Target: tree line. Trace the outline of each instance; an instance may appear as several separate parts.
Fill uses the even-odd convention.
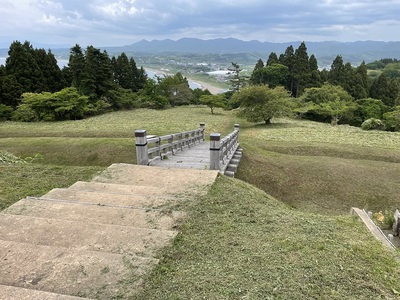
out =
[[[0,65],[0,120],[33,121],[47,121],[77,119],[114,110],[129,109],[140,107],[157,108],[198,103],[201,96],[211,94],[207,91],[198,90],[192,91],[186,78],[179,73],[172,76],[158,76],[154,79],[148,77],[143,67],[138,67],[132,57],[128,58],[125,53],[110,58],[107,52],[91,46],[84,49],[77,44],[70,49],[68,65],[60,69],[56,59],[51,50],[35,49],[27,40],[23,43],[15,40],[10,46],[5,65]]]
[[[70,49],[68,65],[60,69],[51,50],[34,49],[28,41],[23,43],[16,41],[10,45],[5,65],[0,65],[0,119],[22,121],[47,121],[77,119],[114,110],[129,109],[141,107],[160,109],[171,106],[194,104],[207,104],[213,113],[215,107],[239,108],[240,114],[251,121],[269,123],[273,117],[290,114],[317,121],[330,122],[334,124],[344,123],[370,129],[400,130],[400,62],[394,59],[386,59],[368,64],[362,63],[356,67],[344,62],[340,54],[334,59],[330,68],[321,70],[314,55],[309,56],[304,41],[296,50],[290,45],[282,54],[270,53],[266,61],[259,59],[249,77],[243,76],[241,67],[233,61],[229,68],[231,85],[230,91],[220,95],[212,95],[208,90],[190,89],[188,80],[180,73],[173,75],[149,78],[143,68],[137,66],[135,60],[124,53],[110,58],[107,52],[91,46],[84,49],[77,44]]]
[[[355,68],[349,63],[344,63],[342,58],[339,54],[333,61],[330,69],[319,69],[317,60],[314,55],[308,56],[306,45],[303,41],[296,50],[291,46],[287,47],[286,51],[278,56],[275,52],[270,53],[265,63],[259,58],[250,77],[247,88],[243,84],[240,93],[235,93],[232,98],[231,103],[234,107],[241,107],[241,115],[252,121],[264,121],[268,124],[274,116],[293,114],[308,119],[326,122],[330,121],[334,125],[340,123],[361,126],[365,129],[375,129],[400,130],[400,65],[397,60],[387,59],[369,64],[372,70],[381,70],[371,76],[365,61]]]

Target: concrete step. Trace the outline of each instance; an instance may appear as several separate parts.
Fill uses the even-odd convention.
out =
[[[171,196],[156,195],[148,196],[141,194],[124,194],[112,193],[107,186],[107,190],[103,189],[103,184],[90,183],[91,189],[90,191],[80,189],[75,186],[74,188],[63,189],[57,188],[39,198],[44,199],[57,201],[78,202],[89,204],[93,204],[101,206],[112,206],[130,208],[158,208],[175,203],[178,199]],[[88,184],[84,188],[90,188]]]
[[[154,255],[155,251],[166,245],[178,232],[172,231],[133,227],[102,224],[79,221],[73,221],[41,218],[19,215],[12,215],[0,213],[0,239],[6,241],[10,241],[40,245],[73,248],[89,251],[97,251],[121,254],[143,255],[148,257]]]
[[[130,255],[125,255],[50,246],[35,245],[10,241],[0,240],[0,284],[4,286],[11,286],[54,293],[100,299],[111,299],[126,291],[123,290],[127,288],[134,290],[141,282],[136,280],[156,264],[158,260]],[[57,299],[74,300],[53,295],[42,294],[49,299]],[[15,289],[1,287],[0,293],[7,293]],[[18,291],[24,297],[29,297],[29,291]],[[42,293],[33,291],[32,295],[39,298]],[[124,285],[124,281],[130,281],[129,286]],[[0,298],[4,299],[14,299],[12,298]]]
[[[184,212],[164,210],[132,209],[123,207],[114,207],[102,205],[90,204],[85,204],[78,202],[61,202],[37,199],[34,198],[23,199],[1,212],[5,214],[21,215],[34,217],[54,219],[60,219],[72,221],[84,221],[94,223],[145,228],[171,230],[181,223],[185,216]]]
[[[88,298],[84,298],[71,296],[52,293],[28,289],[11,286],[0,285],[0,299],[5,300],[91,300]]]
[[[169,195],[173,194],[166,188],[163,188],[151,186],[140,185],[140,186],[115,183],[92,182],[88,182],[78,181],[69,187],[69,189],[78,190],[97,192],[101,192],[107,194],[120,194],[142,196],[160,196]]]
[[[199,194],[203,194],[207,192],[207,187],[211,186],[218,174],[218,171],[188,169],[166,168],[151,166],[153,167],[127,164],[113,164],[102,173],[93,179],[94,182],[113,183],[128,185],[139,185],[152,186],[167,189],[167,193],[180,193],[185,192],[189,189],[193,192],[198,192]]]

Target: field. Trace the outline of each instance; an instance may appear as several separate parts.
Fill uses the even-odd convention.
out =
[[[374,210],[392,211],[399,206],[400,133],[368,132],[348,126],[333,127],[308,121],[279,119],[269,126],[251,124],[237,118],[230,112],[219,110],[213,116],[207,107],[183,107],[161,111],[143,110],[119,112],[77,121],[32,124],[8,122],[0,123],[0,148],[29,161],[33,159],[31,163],[0,164],[0,209],[26,196],[40,195],[53,187],[67,186],[78,180],[88,179],[110,164],[116,162],[135,163],[134,130],[145,129],[151,134],[163,134],[196,128],[200,122],[206,122],[207,136],[212,132],[229,133],[235,123],[241,123],[240,140],[244,153],[236,179],[219,177],[209,194],[184,206],[190,215],[172,245],[160,253],[161,262],[149,276],[138,299],[398,299],[400,292],[400,266],[397,253],[391,253],[376,242],[359,220],[348,214],[352,206]]]

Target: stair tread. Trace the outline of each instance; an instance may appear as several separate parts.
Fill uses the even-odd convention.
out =
[[[77,295],[92,298],[98,298],[98,293],[103,292],[102,298],[110,299],[112,295],[117,294],[123,289],[123,281],[132,279],[134,275],[140,277],[156,264],[157,260],[150,258],[145,258],[132,255],[126,255],[50,246],[36,245],[11,241],[0,240],[0,284],[66,295]],[[136,284],[131,284],[133,290]]]
[[[124,254],[145,254],[149,256],[153,255],[155,251],[166,245],[178,232],[172,231],[143,228],[93,223],[87,222],[40,218],[20,215],[12,215],[0,213],[0,239],[3,240],[35,244],[42,245],[74,248],[91,251],[97,251]]]
[[[92,181],[97,182],[109,183],[109,182],[128,185],[141,185],[152,186],[162,188],[168,188],[168,191],[171,191],[179,193],[184,192],[188,189],[190,189],[194,192],[203,193],[208,190],[203,187],[210,186],[214,181],[218,174],[218,171],[174,168],[166,168],[154,166],[153,167],[125,164],[113,164],[102,173],[94,178]]]
[[[180,200],[175,197],[157,196],[158,195],[151,196],[128,194],[122,194],[99,191],[92,190],[92,191],[83,190],[67,188],[56,188],[39,198],[41,199],[65,201],[86,203],[100,205],[117,206],[129,208],[159,208],[167,205],[171,205]]]
[[[44,218],[60,219],[72,221],[83,221],[95,223],[146,228],[172,230],[184,218],[185,213],[179,211],[161,210],[152,210],[140,208],[132,208],[108,206],[92,204],[87,204],[73,201],[61,202],[32,198],[28,198],[19,201],[1,212],[5,214],[10,214]]]
[[[84,298],[72,296],[53,293],[35,290],[18,287],[2,285],[0,283],[0,299],[15,300],[91,300],[88,298]]]

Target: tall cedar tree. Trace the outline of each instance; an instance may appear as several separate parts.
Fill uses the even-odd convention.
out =
[[[257,75],[257,71],[263,68],[264,68],[264,64],[262,60],[263,59],[259,59],[256,64],[254,68],[251,76],[250,79],[251,84],[260,84],[264,81],[258,76]]]
[[[309,58],[306,46],[303,41],[295,52],[294,57],[294,61],[293,65],[292,74],[294,85],[291,91],[293,96],[298,98],[310,81],[311,77],[311,72],[309,62]]]
[[[16,80],[20,83],[23,89],[23,92],[42,92],[45,88],[45,79],[37,62],[36,59],[35,51],[30,43],[27,40],[23,45],[18,41],[14,41],[11,45],[8,52],[8,56],[6,60],[6,72],[7,74],[15,76]]]
[[[133,92],[137,92],[145,87],[148,77],[146,72],[142,66],[139,70],[136,63],[132,56],[129,61],[129,64],[131,69],[133,73],[133,83],[132,90]]]
[[[333,85],[338,85],[343,87],[346,83],[345,68],[343,62],[343,60],[341,55],[337,55],[332,64],[329,73],[329,82]]]
[[[115,57],[112,58],[112,66],[113,70],[114,82],[120,86],[125,89],[133,89],[134,85],[134,74],[132,69],[128,58],[124,52],[122,52],[115,60]]]
[[[271,52],[266,63],[267,66],[272,66],[270,65],[275,64],[279,63],[279,61],[276,53],[275,52]]]
[[[284,65],[288,67],[290,76],[289,75],[288,81],[286,85],[286,87],[289,91],[293,91],[294,83],[292,73],[294,62],[294,49],[292,45],[291,45],[286,48],[285,53],[280,55],[279,58],[279,63]]]
[[[71,48],[70,51],[69,63],[68,64],[69,68],[69,72],[72,79],[72,86],[76,88],[81,95],[83,92],[82,88],[83,90],[82,84],[85,68],[85,57],[82,48],[77,44]]]
[[[0,88],[1,103],[15,108],[19,104],[22,93],[27,92],[31,93],[50,92],[56,92],[60,90],[66,85],[61,71],[54,56],[49,49],[48,53],[43,49],[34,49],[31,44],[27,41],[23,44],[18,41],[14,41],[10,46],[4,70],[4,75],[0,80]]]
[[[323,81],[321,77],[321,74],[318,68],[318,62],[314,54],[312,54],[309,59],[309,67],[311,72],[310,76],[309,85],[308,83],[307,87],[319,87],[322,85]]]
[[[111,64],[111,61],[106,51],[102,52],[98,49],[92,46],[88,46],[84,55],[80,45],[75,45],[70,51],[69,66],[72,78],[72,86],[76,88],[80,93],[89,97],[89,99],[94,100],[106,97],[109,90],[113,89],[113,76]]]
[[[56,59],[49,49],[47,53],[44,49],[37,49],[36,52],[36,59],[44,78],[44,86],[43,91],[46,91],[54,93],[59,91],[66,86],[66,84],[63,78],[63,75],[57,63]]]

